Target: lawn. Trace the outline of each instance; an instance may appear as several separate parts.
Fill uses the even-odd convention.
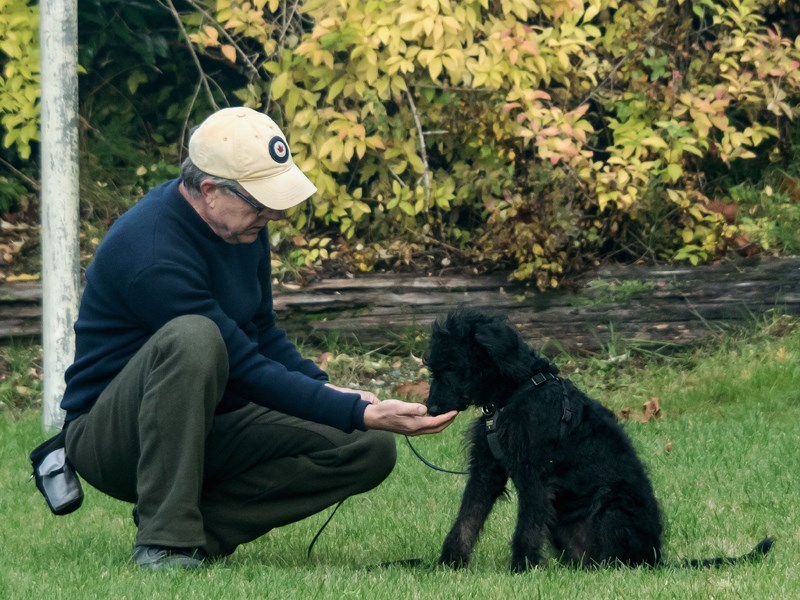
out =
[[[457,509],[465,478],[436,472],[422,465],[398,437],[399,462],[394,473],[377,491],[346,501],[319,539],[310,558],[306,556],[309,543],[331,511],[272,533],[238,550],[230,559],[195,573],[142,573],[129,561],[134,532],[129,505],[107,498],[87,486],[84,506],[72,516],[52,517],[30,479],[27,452],[42,438],[38,410],[6,407],[0,415],[0,537],[3,565],[0,569],[0,598],[332,598],[567,598],[571,599],[640,598],[795,598],[800,592],[800,514],[797,479],[800,468],[800,325],[785,320],[780,328],[762,328],[745,336],[721,338],[716,346],[659,357],[611,361],[556,358],[566,374],[614,410],[630,407],[634,415],[645,401],[658,396],[663,412],[660,419],[625,424],[652,476],[666,518],[665,552],[669,560],[745,553],[766,534],[777,538],[773,552],[762,561],[714,570],[693,570],[680,568],[572,570],[553,561],[524,575],[508,574],[509,542],[515,519],[515,496],[500,504],[490,518],[471,565],[466,571],[408,567],[368,568],[376,563],[415,557],[432,564]],[[474,413],[461,415],[454,426],[438,436],[415,439],[415,446],[431,461],[453,470],[463,467],[462,434]],[[346,373],[336,373],[336,360],[330,363],[335,377],[353,378],[363,386],[377,386],[388,377],[373,354],[368,375],[349,365]],[[385,398],[385,388],[375,388]]]

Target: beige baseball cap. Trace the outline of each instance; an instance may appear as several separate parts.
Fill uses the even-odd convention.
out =
[[[236,181],[260,203],[270,209],[285,210],[307,199],[318,190],[294,163],[285,136],[273,120],[266,115],[246,107],[234,107],[220,110],[209,116],[193,133],[189,142],[189,157],[199,169],[211,175]]]

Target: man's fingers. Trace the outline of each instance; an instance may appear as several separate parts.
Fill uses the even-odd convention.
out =
[[[402,407],[400,412],[407,415],[412,416],[416,416],[423,417],[427,412],[427,407],[423,404],[407,402],[398,401],[400,406]]]
[[[372,392],[360,390],[352,389],[335,385],[329,382],[326,382],[325,386],[338,391],[345,393],[352,393],[359,394],[362,399],[372,404],[380,404],[380,399]]]
[[[457,411],[452,411],[447,413],[433,417],[421,417],[415,425],[417,425],[413,431],[406,434],[411,436],[431,434],[440,432],[450,425],[458,414]]]

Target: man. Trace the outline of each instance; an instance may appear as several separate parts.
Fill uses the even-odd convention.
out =
[[[132,558],[143,568],[198,567],[206,557],[222,557],[273,528],[302,519],[350,496],[374,488],[391,472],[396,458],[392,432],[412,434],[438,433],[452,422],[456,413],[435,417],[425,416],[424,405],[376,398],[372,393],[335,387],[314,363],[302,357],[275,322],[271,292],[270,255],[266,225],[312,195],[317,189],[294,164],[283,133],[269,117],[247,108],[229,108],[214,113],[194,131],[180,177],[155,188],[111,227],[86,274],[86,284],[76,325],[76,358],[66,373],[67,388],[61,405],[66,411],[66,450],[70,461],[88,483],[116,498],[133,503],[138,530]]]

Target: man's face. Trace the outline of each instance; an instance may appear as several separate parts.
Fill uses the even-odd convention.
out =
[[[267,208],[260,204],[242,189],[234,191],[213,185],[213,189],[209,188],[204,193],[208,196],[207,209],[204,218],[215,233],[228,243],[238,244],[242,243],[247,244],[255,241],[260,231],[266,226],[268,222],[285,218],[286,211],[280,211]]]

